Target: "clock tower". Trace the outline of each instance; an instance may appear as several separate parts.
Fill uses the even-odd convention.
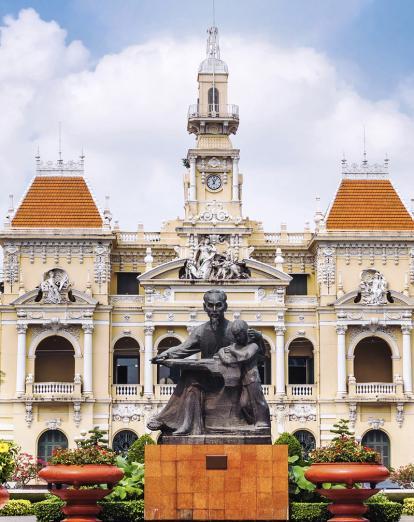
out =
[[[195,134],[196,140],[195,148],[189,149],[186,164],[188,170],[185,176],[185,222],[203,222],[205,226],[209,221],[215,226],[235,224],[239,225],[242,221],[241,204],[241,192],[242,180],[239,170],[239,150],[233,147],[229,136],[237,132],[239,121],[239,107],[228,103],[228,68],[225,62],[221,60],[217,27],[209,27],[208,32],[206,58],[201,62],[198,73],[198,96],[197,103],[189,107],[188,116],[188,133]]]

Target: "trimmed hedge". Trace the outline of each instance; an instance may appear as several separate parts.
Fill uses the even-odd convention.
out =
[[[297,522],[326,522],[331,516],[328,511],[326,503],[298,503],[292,502],[290,511],[291,520]],[[368,504],[368,511],[364,516],[372,522],[398,522],[400,518],[403,509],[402,505],[396,502],[387,501],[389,502],[373,502]]]
[[[287,432],[283,432],[276,440],[274,444],[288,445],[288,457],[294,456],[298,456],[300,462],[302,459],[302,447],[300,443],[297,438],[293,435]]]
[[[17,499],[9,500],[7,504],[0,510],[0,517],[5,516],[26,516],[33,515],[33,506],[29,500]]]
[[[136,462],[140,463],[144,463],[145,457],[145,445],[151,445],[156,444],[153,438],[148,434],[144,434],[137,439],[129,448],[127,454],[127,460],[129,463]]]
[[[306,503],[292,502],[290,510],[290,517],[291,521],[298,522],[325,522],[333,516],[328,512],[327,503]]]
[[[414,498],[405,498],[403,501],[403,508],[402,513],[403,515],[412,516],[414,515]]]
[[[137,500],[135,501],[101,501],[102,512],[97,516],[104,522],[138,522],[144,520],[144,500]],[[32,512],[37,518],[37,522],[60,522],[64,517],[61,511],[61,507],[65,504],[61,500],[56,497],[32,505]]]
[[[136,522],[144,520],[144,500],[135,500],[133,501],[102,501],[100,504],[103,510],[98,516],[103,522]]]

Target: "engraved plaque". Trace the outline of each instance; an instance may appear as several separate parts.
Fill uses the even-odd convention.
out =
[[[209,470],[227,470],[227,455],[206,455],[206,469]]]

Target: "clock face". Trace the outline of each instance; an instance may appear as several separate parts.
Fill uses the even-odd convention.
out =
[[[222,183],[221,180],[220,176],[215,174],[213,175],[208,176],[207,181],[207,185],[209,189],[214,190],[218,190],[221,186]]]

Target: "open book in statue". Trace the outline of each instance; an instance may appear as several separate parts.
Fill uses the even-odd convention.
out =
[[[260,333],[250,329],[244,321],[238,320],[231,322],[224,318],[224,313],[227,307],[226,294],[220,290],[207,291],[204,297],[204,307],[211,320],[196,328],[185,342],[162,353],[153,360],[154,363],[181,369],[181,376],[172,396],[163,410],[147,424],[150,430],[161,430],[161,443],[218,443],[270,443],[270,416],[268,406],[263,394],[258,367],[259,362],[264,355],[264,344]],[[200,359],[186,358],[196,353],[202,354]]]

